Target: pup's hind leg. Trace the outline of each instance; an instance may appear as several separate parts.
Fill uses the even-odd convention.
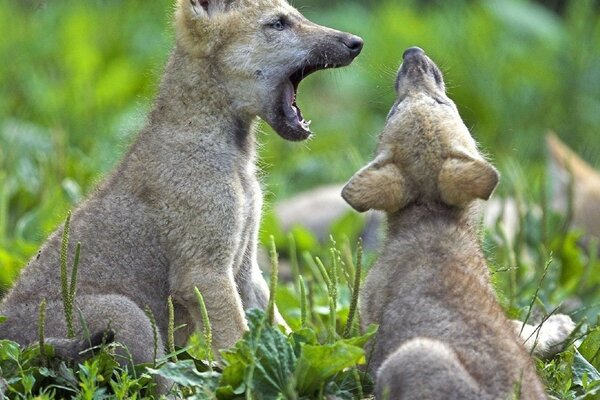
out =
[[[103,333],[109,329],[114,333],[114,340],[127,347],[135,363],[152,362],[154,355],[154,336],[152,327],[149,319],[136,303],[123,296],[117,295],[84,295],[76,297],[73,312],[73,322],[76,338],[67,340],[67,329],[64,314],[63,303],[59,301],[49,301],[46,307],[45,335],[49,344],[58,345],[58,354],[78,362],[90,356],[89,354],[79,355],[79,351],[88,349],[87,343],[91,338],[96,339],[101,337]],[[16,341],[22,345],[28,345],[38,340],[38,304],[23,304],[9,308],[3,312],[8,318],[5,324],[0,325],[0,337]],[[161,336],[159,331],[157,347],[159,356],[164,354]],[[86,336],[85,330],[80,322],[79,311],[80,309],[90,338]],[[67,349],[70,345],[74,346],[74,352]]]
[[[92,353],[83,351],[101,343],[104,336],[124,345],[127,350],[117,349],[119,360],[122,365],[154,362],[154,334],[150,320],[138,305],[126,297],[118,295],[83,295],[76,297],[73,316],[75,338],[67,340],[67,330],[62,301],[49,301],[46,308],[45,336],[47,343],[55,346],[57,356],[79,363],[90,357]],[[13,340],[23,345],[28,345],[38,341],[38,306],[34,304],[25,304],[12,307],[2,312],[10,319],[0,326],[0,337]],[[165,355],[160,330],[157,336],[157,358]],[[166,392],[167,383],[159,380],[159,391]],[[79,309],[85,323],[88,334],[80,322]]]
[[[153,327],[145,312],[135,303],[126,297],[118,295],[90,295],[79,298],[75,305],[80,309],[90,334],[94,334],[109,329],[113,331],[115,335],[114,340],[124,345],[130,354],[132,360],[134,364],[153,362],[155,345]],[[158,358],[165,354],[159,326],[157,327],[158,332],[156,345]],[[76,315],[75,319],[78,320],[77,311],[75,311]],[[79,332],[83,329],[79,326]]]
[[[466,370],[451,348],[439,341],[423,338],[417,338],[405,343],[387,358],[380,368],[377,374],[376,395],[377,400],[421,400],[436,399],[461,400],[480,399],[484,398],[478,384]]]

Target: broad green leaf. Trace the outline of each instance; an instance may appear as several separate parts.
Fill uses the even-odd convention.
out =
[[[25,394],[29,394],[31,393],[36,381],[35,377],[31,374],[27,374],[23,376],[22,375],[21,383],[23,387],[24,391]]]
[[[72,369],[68,368],[64,362],[60,362],[58,370],[58,375],[61,381],[67,386],[77,388],[79,385],[78,381]]]
[[[364,335],[351,338],[342,340],[346,343],[352,345],[357,346],[362,348],[370,339],[374,337],[378,329],[378,325],[374,324],[370,324],[367,329]]]
[[[579,353],[597,369],[600,368],[600,328],[597,327],[588,333],[587,337],[582,342],[578,349]]]
[[[245,390],[245,386],[243,382],[246,368],[250,365],[251,361],[250,356],[243,356],[241,346],[243,345],[239,344],[236,347],[237,351],[233,350],[227,351],[222,351],[222,358],[225,365],[222,374],[221,384],[223,388],[230,387],[232,394],[236,393],[238,389]]]
[[[223,386],[218,387],[216,391],[216,395],[218,399],[223,400],[232,399],[243,394],[246,390],[246,385],[242,384],[234,389],[231,385]]]
[[[308,328],[303,328],[303,329],[293,332],[290,337],[293,343],[294,351],[296,356],[300,356],[302,347],[305,344],[315,345],[318,344],[317,334],[312,329]]]
[[[7,319],[8,318],[4,316],[0,316],[0,323],[4,323]]]
[[[22,349],[21,359],[25,360],[29,360],[41,357],[41,353],[39,344],[35,344]],[[44,348],[45,352],[45,356],[51,358],[55,356],[55,351],[54,346],[45,343]]]
[[[0,340],[0,361],[5,360],[9,360],[13,361],[18,362],[21,353],[19,345],[17,343],[7,340]]]
[[[346,368],[355,366],[364,355],[363,348],[348,344],[342,341],[329,345],[318,346],[305,344],[302,348],[301,353],[299,358],[295,376],[297,381],[297,388],[300,395],[310,395],[320,388],[321,383],[332,377]]]
[[[247,315],[250,330],[244,335],[244,339],[236,344],[233,349],[223,352],[223,359],[226,365],[223,371],[223,376],[218,390],[220,395],[229,398],[235,394],[241,394],[244,390],[257,388],[256,396],[266,399],[277,399],[283,394],[292,392],[294,384],[294,371],[296,363],[296,357],[288,338],[277,329],[266,323],[264,311],[259,310],[250,310]]]
[[[296,357],[287,337],[277,330],[271,327],[265,327],[263,333],[261,340],[258,345],[255,355],[256,362],[253,379],[253,386],[259,389],[265,399],[277,399],[281,393],[289,393],[293,391],[294,383],[294,370],[296,366]]]
[[[41,375],[44,377],[48,377],[55,378],[57,377],[56,372],[47,368],[43,367],[42,366],[39,370],[40,375]]]
[[[591,364],[576,350],[572,369],[573,373],[573,383],[580,386],[585,387],[591,382],[600,380],[600,374],[596,368]]]
[[[150,374],[161,376],[183,386],[189,387],[191,386],[216,388],[221,374],[214,372],[207,372],[201,373],[197,371],[193,360],[184,360],[176,363],[168,362],[156,369],[148,368],[147,369]]]

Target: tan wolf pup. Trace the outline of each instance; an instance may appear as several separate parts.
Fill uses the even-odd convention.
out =
[[[446,95],[441,70],[418,48],[410,48],[404,54],[396,83],[397,99],[389,115],[373,161],[353,176],[343,190],[343,198],[358,211],[373,209],[387,211],[388,236],[380,256],[367,278],[361,294],[362,323],[381,325],[370,357],[370,370],[377,373],[376,396],[381,399],[507,399],[520,392],[520,399],[545,399],[544,388],[525,349],[518,341],[513,322],[507,320],[495,297],[480,240],[480,199],[488,199],[498,183],[499,174],[481,155],[453,103]]]
[[[554,133],[546,136],[546,142],[549,153],[550,174],[553,191],[553,209],[567,213],[571,212],[573,226],[583,230],[586,235],[584,239],[589,245],[593,238],[600,239],[600,173],[587,163],[565,144]]]
[[[174,296],[176,325],[186,324],[186,329],[179,332],[178,342],[184,344],[190,332],[201,325],[201,314],[193,291],[196,286],[203,293],[212,325],[215,349],[229,348],[239,339],[247,328],[244,309],[266,306],[269,293],[256,260],[258,226],[261,212],[262,194],[255,169],[256,153],[255,134],[256,116],[261,117],[284,139],[295,141],[307,139],[311,132],[296,103],[297,88],[303,78],[318,70],[349,65],[361,51],[364,42],[358,37],[311,23],[284,0],[178,0],[175,14],[176,44],[171,54],[153,107],[146,124],[122,161],[111,175],[73,214],[71,225],[71,258],[76,240],[83,243],[74,309],[80,310],[94,339],[110,325],[116,340],[127,346],[136,363],[152,361],[153,353],[153,328],[143,309],[148,306],[156,318],[161,351],[168,328],[167,297]],[[75,311],[76,339],[67,340],[61,293],[59,258],[62,229],[58,229],[26,268],[0,307],[0,314],[8,317],[9,321],[0,326],[0,338],[8,338],[25,345],[36,340],[38,307],[44,298],[47,302],[46,342],[58,345],[58,352],[75,358],[87,342]]]

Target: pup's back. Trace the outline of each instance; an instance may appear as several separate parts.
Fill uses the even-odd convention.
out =
[[[503,399],[519,394],[522,399],[545,398],[543,386],[537,377],[532,363],[494,297],[485,260],[480,247],[479,228],[480,213],[477,199],[488,199],[498,182],[498,173],[479,153],[453,102],[446,96],[442,75],[433,62],[418,48],[405,51],[403,64],[398,74],[397,87],[398,97],[388,117],[374,161],[357,173],[344,188],[343,196],[356,210],[379,209],[387,212],[389,233],[382,254],[367,278],[361,297],[363,324],[378,323],[380,328],[370,356],[369,370],[377,373],[377,398],[404,399]]]

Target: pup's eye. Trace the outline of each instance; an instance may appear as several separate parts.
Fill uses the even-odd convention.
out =
[[[282,31],[286,29],[288,25],[286,20],[283,18],[279,18],[279,19],[269,25],[272,27],[272,28],[278,31]]]

